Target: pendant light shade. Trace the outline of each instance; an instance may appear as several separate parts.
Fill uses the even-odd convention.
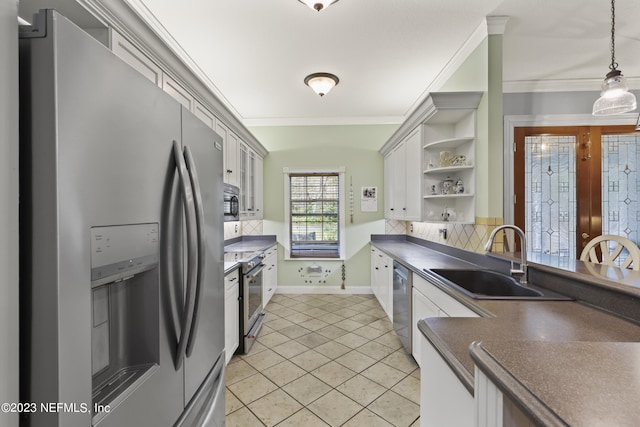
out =
[[[305,4],[311,8],[319,12],[328,6],[338,1],[339,0],[297,0]]]
[[[602,85],[601,97],[597,99],[593,106],[593,115],[597,116],[602,115],[610,115],[628,112],[636,109],[637,103],[635,95],[628,91],[626,80],[619,70],[612,70],[606,77]]]
[[[322,97],[326,94],[335,86],[339,83],[338,77],[332,74],[328,73],[314,73],[309,75],[304,79],[304,83],[310,87],[315,92]]]
[[[637,103],[635,95],[629,92],[625,79],[620,70],[616,69],[618,65],[615,61],[615,0],[611,0],[611,63],[609,67],[611,71],[607,74],[603,83],[601,95],[594,104],[592,112],[593,116],[610,115],[624,113],[636,109]]]

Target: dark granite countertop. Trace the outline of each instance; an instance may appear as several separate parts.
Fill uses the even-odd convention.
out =
[[[224,274],[226,275],[239,268],[240,263],[240,259],[237,255],[232,258],[225,256],[229,253],[238,254],[248,252],[256,252],[265,250],[277,243],[275,235],[264,235],[260,236],[245,236],[224,241],[225,260],[224,265]]]
[[[597,422],[600,416],[610,416],[610,412],[625,412],[604,420],[619,420],[640,419],[640,410],[635,403],[640,387],[640,373],[629,379],[630,383],[621,388],[616,385],[640,358],[640,324],[615,315],[612,311],[613,301],[604,310],[596,306],[597,294],[586,304],[580,301],[580,295],[571,295],[579,301],[495,300],[473,300],[454,290],[449,290],[449,294],[480,314],[482,318],[429,318],[419,321],[418,328],[434,346],[472,395],[474,384],[474,359],[483,360],[479,367],[529,416],[542,424],[551,419],[558,425],[604,425]],[[485,255],[471,254],[465,260],[463,251],[454,251],[456,256],[409,242],[401,238],[372,239],[372,244],[424,277],[422,268],[464,268],[472,265],[504,270],[504,264],[496,264]],[[555,282],[572,281],[571,271],[556,272],[552,267],[539,268],[533,276],[542,285],[554,288]],[[621,298],[630,311],[636,311],[638,292],[621,283],[623,290],[612,298]],[[616,288],[615,282],[608,277],[593,280],[593,284],[607,292],[606,299]],[[602,359],[608,348],[612,351],[611,362],[604,374],[595,371],[607,360]],[[580,280],[590,282],[583,263],[577,262],[574,267]],[[581,413],[591,400],[593,404],[588,412],[591,423],[585,422],[587,416]],[[626,271],[621,274],[632,282],[636,281],[636,272],[630,274]],[[550,375],[560,371],[564,373],[552,381]],[[590,284],[583,284],[571,292],[577,292]],[[475,342],[473,358],[469,346]],[[590,376],[600,381],[589,383]],[[567,287],[562,283],[557,286],[562,290]],[[632,317],[626,311],[624,317]],[[637,359],[632,363],[634,353]]]
[[[474,359],[483,372],[489,373],[492,381],[502,389],[508,389],[511,398],[517,406],[526,408],[526,412],[538,425],[553,426],[637,426],[640,419],[640,410],[636,404],[640,391],[640,370],[638,366],[640,359],[640,343],[586,342],[511,342],[506,347],[504,343],[487,340],[480,343],[474,343],[470,350]]]

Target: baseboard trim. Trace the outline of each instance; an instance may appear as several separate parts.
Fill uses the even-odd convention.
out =
[[[338,286],[279,286],[276,290],[276,294],[372,294],[372,288],[364,286],[360,287],[350,287],[342,289]]]

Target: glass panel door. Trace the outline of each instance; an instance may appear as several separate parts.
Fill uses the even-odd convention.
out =
[[[515,129],[514,186],[516,190],[514,206],[515,224],[526,230],[528,251],[569,259],[579,258],[583,248],[590,240],[602,234],[611,234],[626,237],[638,244],[640,239],[640,176],[637,171],[640,164],[640,134],[631,126],[587,126],[581,127],[536,127]]]

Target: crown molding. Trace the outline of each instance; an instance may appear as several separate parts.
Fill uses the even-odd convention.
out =
[[[390,124],[397,125],[401,124],[405,119],[405,117],[399,116],[369,116],[365,117],[357,116],[351,117],[316,117],[298,118],[294,117],[288,118],[262,118],[244,119],[243,124],[247,127],[291,126],[329,126],[334,125],[338,126],[343,125],[386,125]]]
[[[464,62],[476,49],[488,35],[488,27],[486,18],[473,32],[461,46],[416,101],[408,110],[406,116],[407,117],[423,103],[431,93],[439,90],[448,80],[453,72],[459,68]]]
[[[505,33],[506,25],[509,18],[508,16],[489,16],[486,18],[487,24],[487,29],[488,35],[501,35]]]
[[[539,80],[517,81],[503,81],[503,93],[519,93],[542,92],[564,92],[587,91],[600,91],[603,79],[558,79],[554,80]],[[640,89],[640,77],[627,78],[627,83],[630,89],[635,90]]]
[[[88,11],[112,30],[118,32],[163,70],[162,71],[181,84],[195,98],[212,112],[215,116],[219,120],[247,144],[263,157],[268,151],[247,128],[242,122],[242,117],[205,74],[186,53],[154,16],[139,0],[75,0]]]

